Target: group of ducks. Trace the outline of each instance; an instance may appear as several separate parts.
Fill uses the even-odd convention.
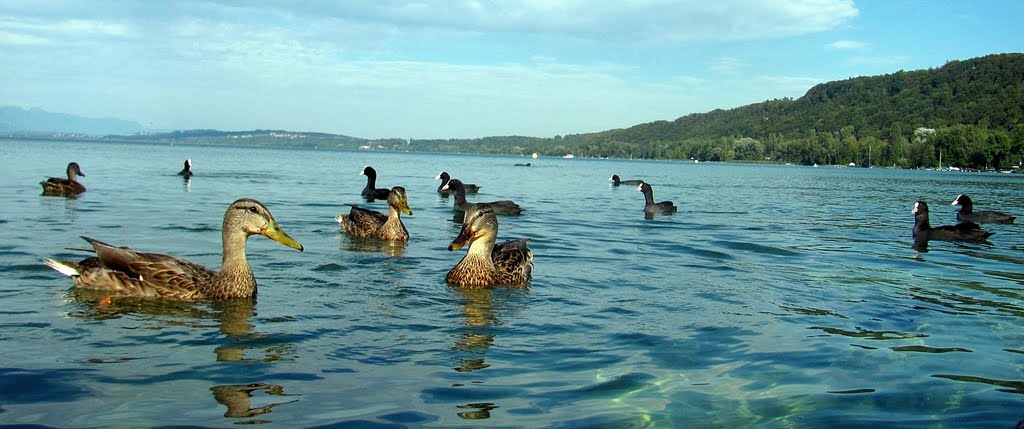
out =
[[[141,252],[125,247],[117,247],[83,235],[92,249],[72,249],[96,254],[77,262],[44,258],[46,265],[71,278],[76,287],[100,291],[115,296],[183,300],[214,300],[250,298],[256,294],[257,284],[244,250],[249,236],[260,235],[303,252],[303,246],[283,231],[265,205],[255,199],[243,198],[232,203],[224,213],[222,228],[222,265],[219,272],[171,255]],[[456,286],[474,288],[501,285],[525,287],[532,278],[533,256],[526,238],[497,244],[498,225],[496,214],[521,214],[521,207],[510,201],[471,204],[465,201],[465,192],[478,192],[479,186],[461,183],[443,171],[438,177],[443,181],[437,192],[456,195],[455,210],[464,212],[462,229],[448,247],[450,252],[468,246],[467,254],[446,274],[446,282]],[[404,242],[410,237],[400,218],[401,213],[411,215],[405,188],[398,186],[388,189],[376,188],[376,171],[368,165],[362,172],[369,179],[361,195],[369,201],[387,198],[389,213],[385,214],[354,206],[349,213],[336,218],[345,232],[353,236]],[[69,163],[66,178],[51,178],[41,182],[44,196],[76,196],[86,190],[76,176],[85,176],[77,163]],[[190,159],[180,174],[188,179],[192,176]]]
[[[67,197],[76,196],[86,191],[86,187],[82,183],[77,180],[78,176],[86,177],[77,162],[72,162],[67,165],[66,174],[67,178],[51,177],[44,181],[39,182],[43,189],[43,195],[52,196],[65,196]],[[191,159],[186,159],[182,170],[177,174],[184,177],[187,180],[193,176],[191,169],[192,164]]]
[[[524,286],[532,279],[533,255],[528,246],[529,239],[513,240],[496,244],[498,229],[497,215],[518,215],[523,211],[519,205],[510,200],[470,203],[466,200],[466,192],[477,193],[481,187],[474,184],[466,184],[457,179],[452,179],[447,172],[441,172],[436,178],[442,181],[437,191],[444,196],[455,195],[453,209],[464,213],[462,228],[457,236],[448,247],[449,252],[469,245],[467,253],[459,263],[447,273],[446,280],[449,284],[464,287],[484,287],[493,285]],[[389,189],[376,187],[377,172],[372,166],[365,166],[360,174],[367,177],[367,184],[360,194],[369,201],[386,198],[388,205],[387,214],[352,205],[348,214],[338,215],[335,219],[339,222],[341,230],[354,237],[369,237],[381,240],[403,242],[409,240],[409,234],[401,219],[402,214],[413,215],[409,207],[406,189],[400,185]]]
[[[83,236],[93,249],[78,249],[96,254],[77,262],[44,258],[45,264],[72,279],[76,287],[103,291],[114,295],[185,300],[252,298],[257,290],[256,280],[244,254],[248,236],[260,235],[302,252],[303,246],[282,230],[266,206],[254,199],[242,198],[232,203],[224,213],[222,229],[222,268],[218,271],[169,255],[141,252],[125,247],[119,247]],[[437,192],[443,196],[454,196],[453,209],[464,213],[461,230],[447,248],[452,251],[468,246],[466,255],[446,274],[446,281],[455,286],[475,288],[499,285],[522,287],[531,282],[534,256],[528,246],[529,239],[510,240],[496,245],[499,215],[519,215],[524,210],[511,200],[474,203],[466,201],[466,193],[477,193],[481,187],[454,179],[445,171],[435,178],[442,180]],[[368,165],[359,174],[367,176],[367,184],[360,194],[369,202],[385,198],[389,207],[386,214],[353,205],[348,213],[336,217],[341,229],[351,236],[398,242],[408,241],[409,233],[401,220],[401,214],[412,215],[405,187],[396,186],[389,189],[376,187],[377,172]],[[966,195],[960,195],[951,204],[962,206],[957,215],[959,224],[934,227],[929,225],[928,206],[923,200],[915,203],[914,243],[925,243],[929,240],[984,242],[992,233],[981,228],[977,223],[1013,223],[1014,216],[992,211],[973,211],[973,201]],[[86,191],[86,187],[76,180],[78,176],[85,176],[76,162],[67,165],[67,178],[50,178],[41,183],[44,195],[74,196]],[[652,185],[637,179],[621,180],[617,174],[609,178],[613,186],[630,185],[645,196],[645,214],[667,214],[677,212],[677,207],[670,201],[654,202]],[[186,160],[180,175],[187,179],[192,178],[191,160]]]
[[[928,204],[918,199],[912,211],[915,217],[913,232],[915,247],[919,249],[927,244],[930,240],[967,242],[976,243],[986,243],[988,238],[995,233],[982,228],[979,223],[1011,224],[1015,221],[1015,216],[995,211],[974,211],[972,198],[962,193],[956,197],[951,204],[962,206],[957,213],[957,224],[930,227]]]

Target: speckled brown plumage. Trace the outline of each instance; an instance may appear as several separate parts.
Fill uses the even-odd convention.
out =
[[[486,204],[474,204],[466,210],[462,229],[459,234],[451,243],[448,250],[456,250],[468,243],[469,248],[465,257],[447,273],[446,280],[449,284],[463,287],[478,288],[496,285],[503,285],[517,287],[525,287],[532,279],[533,255],[528,246],[529,239],[514,240],[495,245],[498,228],[497,220],[492,207]]]
[[[356,206],[352,207],[349,214],[336,216],[336,220],[340,223],[343,230],[350,235],[358,237],[374,237],[382,240],[405,241],[409,240],[409,234],[401,220],[401,213],[412,215],[412,211],[408,206],[406,191],[402,186],[395,186],[389,193],[388,197],[389,211],[388,215]]]
[[[47,265],[62,273],[71,277],[76,287],[97,290],[109,291],[112,295],[182,300],[212,300],[253,297],[256,292],[256,280],[246,259],[245,246],[249,235],[263,235],[287,246],[303,251],[302,245],[281,230],[267,208],[257,200],[241,199],[234,202],[225,212],[222,231],[222,242],[223,254],[221,271],[216,272],[195,263],[164,254],[138,252],[126,247],[116,247],[88,237],[82,237],[91,244],[96,255],[78,262],[59,261],[51,259],[43,259]]]
[[[54,177],[50,177],[45,181],[39,182],[43,189],[42,195],[55,196],[74,196],[86,191],[85,186],[77,181],[77,176],[85,176],[76,162],[72,162],[68,164],[66,172],[67,179]]]

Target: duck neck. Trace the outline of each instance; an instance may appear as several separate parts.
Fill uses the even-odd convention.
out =
[[[960,205],[961,205],[961,209],[959,211],[960,214],[968,214],[972,213],[973,209],[973,203],[971,202],[961,202]]]
[[[367,172],[366,177],[367,175],[367,184],[366,188],[371,190],[376,189],[375,180],[376,182],[376,174],[373,172]]]
[[[213,283],[213,290],[206,292],[212,298],[245,298],[253,296],[256,292],[257,285],[251,269],[246,258],[245,248],[248,235],[241,231],[230,231],[226,227],[222,233],[222,250],[223,254],[221,270],[216,274]]]
[[[930,224],[929,217],[927,213],[920,213],[915,215],[915,223],[914,227],[913,232],[914,237],[918,237],[919,233],[931,229]]]
[[[470,244],[467,253],[459,263],[449,272],[448,277],[449,282],[455,281],[462,286],[481,287],[493,284],[497,273],[491,254],[494,243],[494,236],[488,238],[484,237],[473,240]]]
[[[491,256],[496,239],[494,235],[488,234],[475,238],[470,244],[467,252],[467,256],[471,256],[485,260],[493,266],[493,262]]]
[[[643,192],[645,199],[645,204],[646,206],[650,206],[654,205],[653,191],[649,188],[644,188]]]
[[[389,211],[388,218],[380,229],[380,234],[390,238],[391,237],[397,237],[408,236],[408,233],[402,222],[400,217],[401,213],[397,207],[389,205]]]
[[[67,169],[67,177],[69,181],[73,182],[77,181],[77,174],[74,167],[70,165]]]
[[[455,201],[454,201],[456,205],[463,205],[467,204],[465,188],[460,186],[455,191]]]

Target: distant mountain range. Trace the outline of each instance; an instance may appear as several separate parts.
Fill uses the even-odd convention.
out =
[[[145,127],[136,122],[114,118],[90,118],[70,114],[49,112],[38,108],[26,108],[11,106],[0,107],[0,134],[52,134],[56,133],[69,134],[101,135],[122,134],[133,134],[147,131]]]

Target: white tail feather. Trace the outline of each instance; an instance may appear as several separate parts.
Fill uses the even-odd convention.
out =
[[[67,265],[68,264],[52,259],[46,258],[42,261],[48,266],[64,275],[71,277],[80,275],[80,272],[74,267]]]

